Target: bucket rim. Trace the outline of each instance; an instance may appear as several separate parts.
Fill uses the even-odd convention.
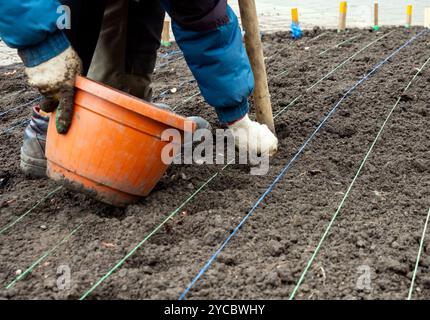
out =
[[[197,127],[196,123],[184,117],[169,111],[158,108],[153,104],[111,87],[99,82],[90,79],[83,76],[77,76],[75,82],[75,87],[84,92],[110,102],[118,106],[138,114],[180,130],[186,132],[195,132]],[[186,126],[185,122],[192,122],[192,126]]]

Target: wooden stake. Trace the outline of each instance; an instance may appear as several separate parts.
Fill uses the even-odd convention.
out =
[[[411,27],[412,23],[412,5],[408,5],[407,8],[407,17],[406,26],[407,28]]]
[[[245,32],[245,42],[248,55],[253,70],[255,82],[255,88],[253,96],[256,110],[257,120],[261,123],[266,124],[271,131],[275,134],[275,129],[268,85],[266,69],[263,52],[256,7],[255,0],[238,0],[239,4],[242,23],[243,28]]]
[[[162,36],[161,44],[164,46],[169,46],[171,45],[170,38],[170,21],[165,19],[163,27]]]
[[[378,0],[375,0],[374,5],[374,27],[375,29],[379,28],[379,7]]]
[[[296,24],[299,24],[299,17],[298,10],[297,8],[293,8],[291,11],[292,17],[292,22]]]
[[[425,8],[425,14],[424,23],[424,27],[429,28],[430,28],[430,8]]]
[[[347,7],[347,3],[346,1],[342,1],[340,4],[340,11],[339,26],[338,31],[341,32],[346,30],[346,23]]]

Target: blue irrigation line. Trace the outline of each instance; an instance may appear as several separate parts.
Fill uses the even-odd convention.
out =
[[[201,277],[205,274],[212,264],[242,226],[251,216],[258,207],[286,173],[294,162],[297,160],[303,151],[333,114],[345,99],[363,83],[368,79],[379,69],[402,50],[428,30],[424,29],[397,49],[384,60],[377,64],[367,75],[362,78],[352,87],[348,90],[327,115],[304,143],[293,157],[286,165],[275,179],[257,201],[245,217],[239,223],[228,237],[214,253],[183,292],[179,298],[179,300],[183,300],[187,294]]]
[[[160,64],[155,67],[154,71],[155,71],[172,63],[184,59],[184,56],[179,56],[181,57],[170,60],[166,61],[168,62],[162,63]]]
[[[187,80],[180,83],[177,88],[178,90],[187,85],[196,81],[197,80],[193,78],[188,80]],[[171,88],[166,90],[165,90],[161,92],[158,96],[154,97],[154,99],[157,99],[166,96],[172,90]]]
[[[31,101],[15,107],[9,109],[5,111],[0,113],[0,118],[9,113],[15,110],[16,110],[27,107],[36,103],[42,100],[42,97],[39,97]]]
[[[175,50],[168,52],[160,55],[159,57],[162,59],[167,58],[174,55],[182,54],[182,51],[180,50]]]
[[[6,129],[1,132],[0,131],[0,135],[1,135],[12,132],[14,130],[19,127],[26,125],[31,121],[27,119],[17,122],[13,123],[12,126]]]

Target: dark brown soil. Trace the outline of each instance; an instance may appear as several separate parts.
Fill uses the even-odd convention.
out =
[[[179,214],[134,253],[119,270],[106,279],[89,297],[95,299],[176,299],[225,238],[244,216],[326,114],[346,91],[379,62],[419,31],[395,28],[377,34],[364,30],[353,30],[346,34],[337,34],[334,30],[314,41],[310,40],[322,31],[308,32],[303,40],[293,42],[287,33],[265,35],[264,40],[274,111],[279,110],[348,57],[384,33],[394,32],[366,50],[308,93],[275,121],[280,140],[280,149],[266,177],[248,175],[249,168],[236,165],[228,167],[181,210]],[[194,299],[287,299],[384,120],[400,93],[429,55],[430,34],[426,33],[403,50],[360,87],[344,102],[300,158],[233,239],[187,297]],[[430,207],[430,68],[427,67],[402,100],[371,155],[297,295],[297,299],[403,299],[407,296],[425,217]],[[62,189],[0,236],[0,286],[6,285],[14,279],[18,269],[23,270],[56,245],[72,230],[81,224],[81,228],[69,239],[52,252],[25,278],[9,289],[0,288],[0,298],[23,299],[77,299],[129,252],[160,222],[211,176],[220,170],[221,166],[172,166],[151,196],[125,210],[111,208],[87,197]],[[1,135],[0,199],[0,229],[24,213],[57,186],[51,180],[27,180],[19,171],[19,155],[23,126]],[[178,86],[191,77],[183,59],[157,70],[154,82],[155,95],[174,87],[179,91],[155,100],[179,106],[178,111],[185,115],[199,114],[207,118],[217,127],[215,114],[200,96],[182,103],[197,91],[196,83]],[[26,85],[20,65],[0,69],[0,113],[30,100],[38,95]],[[430,298],[430,238],[428,235],[416,282],[415,299]],[[29,117],[28,106],[0,117],[0,132]],[[70,290],[58,290],[57,269],[62,265],[70,266],[72,283]],[[370,267],[371,289],[359,289],[361,266]],[[322,55],[318,53],[354,35],[361,35],[350,43]],[[279,77],[274,77],[285,69],[288,73]]]

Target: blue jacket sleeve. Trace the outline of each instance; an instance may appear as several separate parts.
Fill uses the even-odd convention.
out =
[[[213,30],[201,32],[186,30],[176,23],[173,23],[173,29],[175,36],[177,42],[183,52],[188,65],[197,81],[203,96],[208,103],[215,108],[221,122],[226,123],[235,121],[243,117],[249,111],[248,99],[254,88],[254,79],[251,67],[242,39],[242,35],[237,18],[232,9],[228,6],[227,10],[229,18],[229,22]]]
[[[0,3],[0,36],[5,43],[9,46],[17,49],[26,66],[35,66],[52,58],[64,51],[70,44],[62,31],[57,28],[57,20],[61,14],[56,13],[60,3],[56,0],[2,0]]]

